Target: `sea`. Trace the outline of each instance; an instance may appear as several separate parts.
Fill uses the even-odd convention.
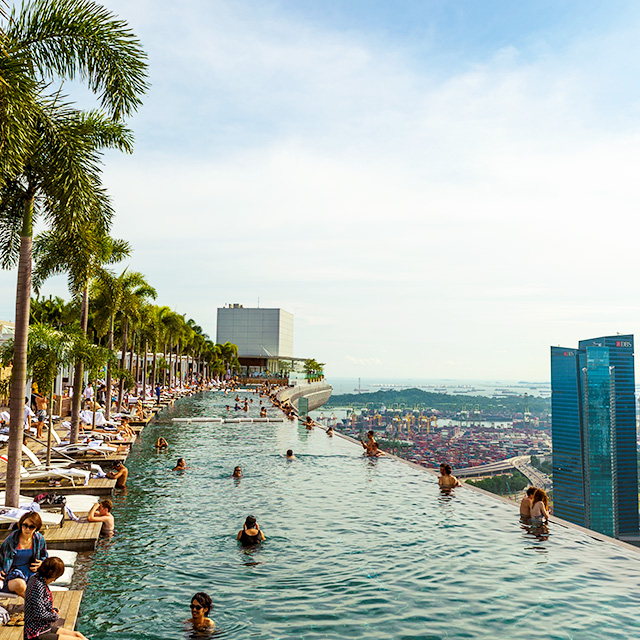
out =
[[[551,389],[549,381],[513,381],[495,380],[412,378],[369,378],[327,377],[327,381],[333,388],[333,396],[346,394],[375,392],[381,390],[399,390],[411,388],[417,388],[425,391],[458,395],[498,397],[519,396],[526,393],[531,396],[550,397]]]

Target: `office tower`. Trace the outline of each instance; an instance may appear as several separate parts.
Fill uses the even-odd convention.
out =
[[[638,492],[633,335],[603,337],[580,341],[578,349],[551,347],[552,414],[554,513],[559,517],[614,537],[637,536],[639,527],[638,514]]]

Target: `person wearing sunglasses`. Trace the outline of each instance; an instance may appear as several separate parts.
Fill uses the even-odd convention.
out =
[[[197,631],[214,628],[215,624],[208,616],[212,606],[212,600],[209,595],[203,592],[198,592],[192,597],[190,607],[192,617],[185,622],[193,625],[193,629]]]
[[[0,592],[13,592],[24,598],[28,578],[36,572],[38,568],[48,556],[47,548],[43,535],[39,532],[42,526],[42,521],[38,512],[27,512],[19,520],[17,529],[10,533],[0,547],[0,577],[3,581]]]

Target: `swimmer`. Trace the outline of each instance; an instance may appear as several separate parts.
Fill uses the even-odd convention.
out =
[[[328,426],[330,427],[326,430],[326,434],[329,436],[333,436],[334,434],[334,430],[332,426]]]
[[[155,445],[156,449],[163,449],[168,448],[168,444],[166,440],[162,437],[159,437]]]
[[[180,470],[184,470],[188,467],[186,467],[186,462],[184,458],[178,458],[176,466],[171,470],[173,471]]]
[[[292,450],[290,448],[286,453],[286,458],[290,460],[296,459],[294,454]]]
[[[314,422],[311,417],[307,415],[305,420],[304,425],[307,429],[311,430],[314,426]]]
[[[371,430],[367,432],[368,439],[367,442],[360,440],[363,447],[367,455],[373,455],[374,450],[374,445],[378,445],[377,444],[374,437],[374,432]]]
[[[213,628],[215,625],[214,621],[207,617],[211,611],[212,603],[210,596],[203,592],[198,592],[192,597],[190,607],[192,617],[185,622],[189,624],[192,624],[195,631],[207,630]]]
[[[242,529],[237,535],[237,540],[240,541],[243,546],[253,545],[265,540],[265,536],[257,523],[255,516],[250,515],[246,519]]]
[[[456,487],[462,486],[460,482],[456,477],[451,474],[453,468],[448,464],[444,464],[443,467],[444,471],[443,475],[439,477],[438,481],[441,489],[448,490],[452,489]]]
[[[526,491],[526,493],[522,500],[520,504],[520,515],[525,518],[531,518],[531,510],[533,497],[536,491],[536,487],[529,487]]]
[[[93,505],[87,517],[88,522],[102,522],[101,536],[112,536],[115,530],[115,522],[112,514],[113,504],[110,499],[106,499]]]
[[[124,466],[122,462],[117,461],[114,466],[114,471],[111,471],[106,474],[107,478],[112,479],[116,479],[116,488],[121,489],[125,489],[128,476],[128,469]]]
[[[241,466],[236,466],[234,469],[232,476],[232,477],[237,478],[241,478],[242,476]]]
[[[549,519],[548,504],[548,498],[546,492],[542,489],[536,489],[532,499],[531,516],[532,522],[540,523]]]
[[[260,417],[263,417],[261,418],[267,417],[267,411],[266,407],[262,407],[260,411]]]

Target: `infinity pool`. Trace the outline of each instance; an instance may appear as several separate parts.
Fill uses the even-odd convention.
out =
[[[116,497],[116,538],[96,552],[88,576],[79,629],[92,640],[191,638],[181,622],[188,617],[191,594],[202,590],[212,595],[219,638],[304,639],[513,639],[528,638],[629,640],[640,628],[640,555],[552,523],[547,540],[521,528],[516,508],[466,488],[450,496],[440,495],[435,476],[392,459],[364,459],[361,448],[339,437],[330,438],[321,430],[308,431],[291,422],[245,424],[171,423],[173,417],[224,415],[228,397],[209,392],[177,403],[145,429],[128,462],[130,474],[128,495]],[[234,537],[248,514],[256,515],[268,539],[253,551],[240,548]],[[156,453],[152,445],[160,434],[170,443],[169,453]],[[184,473],[170,472],[178,457],[185,457],[190,468]],[[237,481],[229,476],[238,463],[246,476]],[[288,462],[282,455],[291,447],[299,459]],[[249,415],[258,415],[257,395]]]

